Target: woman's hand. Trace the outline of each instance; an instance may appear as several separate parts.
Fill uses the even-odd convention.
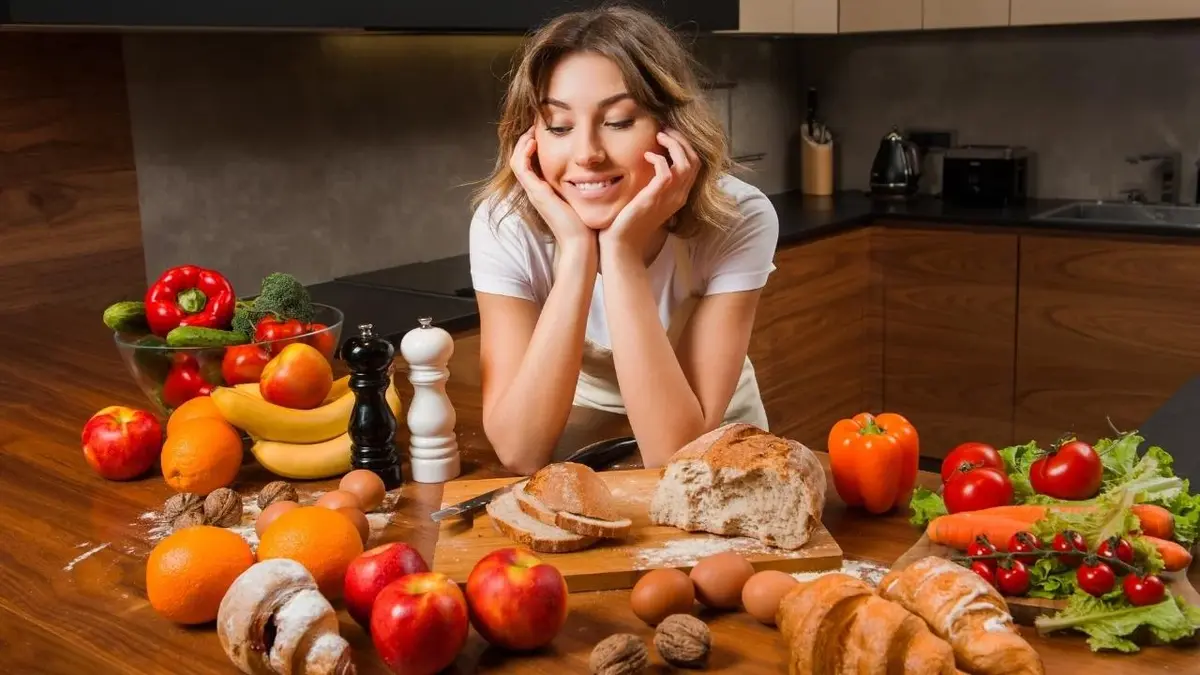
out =
[[[553,234],[557,243],[565,248],[580,244],[594,243],[596,239],[595,232],[587,227],[566,201],[556,193],[552,187],[536,173],[532,165],[536,144],[531,126],[517,141],[510,162],[510,167],[535,208],[546,222]]]
[[[672,129],[658,132],[657,140],[669,153],[671,164],[661,155],[653,152],[645,152],[645,159],[655,166],[655,176],[619,213],[610,227],[600,233],[600,242],[612,242],[635,249],[640,254],[652,234],[685,205],[699,170],[699,158],[682,134]]]

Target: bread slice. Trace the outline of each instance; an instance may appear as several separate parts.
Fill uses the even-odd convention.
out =
[[[555,512],[562,511],[596,519],[613,521],[622,519],[615,506],[615,501],[606,483],[587,465],[574,462],[559,462],[545,466],[530,477],[525,487],[528,494],[537,499],[548,509]]]
[[[588,517],[565,511],[555,511],[548,508],[537,498],[530,495],[526,489],[529,481],[524,481],[512,489],[516,497],[519,507],[528,515],[544,523],[584,536],[607,538],[623,538],[628,535],[633,522],[627,518],[608,520]]]
[[[719,535],[753,537],[767,545],[792,550],[800,548],[808,541],[821,518],[826,496],[826,475],[814,453],[799,442],[779,437],[750,424],[731,423],[700,436],[675,453],[664,468],[651,501],[649,514],[651,522],[690,531],[703,531]]]
[[[494,526],[498,531],[518,544],[529,547],[533,551],[545,553],[566,553],[585,549],[595,544],[600,539],[570,532],[540,521],[524,512],[519,505],[514,491],[510,490],[491,500],[487,505],[486,510]]]

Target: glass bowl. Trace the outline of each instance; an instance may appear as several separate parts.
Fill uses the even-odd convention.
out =
[[[189,398],[206,393],[206,388],[258,381],[246,373],[260,372],[266,360],[292,342],[304,342],[318,348],[336,370],[337,353],[344,321],[343,313],[335,307],[313,302],[315,311],[312,323],[323,323],[326,328],[279,340],[254,342],[228,347],[171,347],[161,338],[152,334],[140,335],[114,333],[114,340],[123,361],[155,411],[165,420],[175,409]]]

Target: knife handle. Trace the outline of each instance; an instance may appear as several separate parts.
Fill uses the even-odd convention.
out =
[[[600,470],[617,460],[637,449],[637,441],[632,437],[620,437],[597,442],[585,447],[567,457],[565,461],[571,461],[586,465],[594,470]]]

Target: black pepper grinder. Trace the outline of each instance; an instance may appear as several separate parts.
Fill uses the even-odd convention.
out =
[[[403,483],[402,469],[394,441],[397,420],[386,400],[386,391],[391,382],[391,367],[395,350],[391,342],[375,334],[372,324],[360,324],[360,334],[347,340],[342,347],[342,357],[350,369],[349,388],[356,394],[348,429],[352,442],[352,467],[370,470],[382,479],[388,491],[398,487]]]

